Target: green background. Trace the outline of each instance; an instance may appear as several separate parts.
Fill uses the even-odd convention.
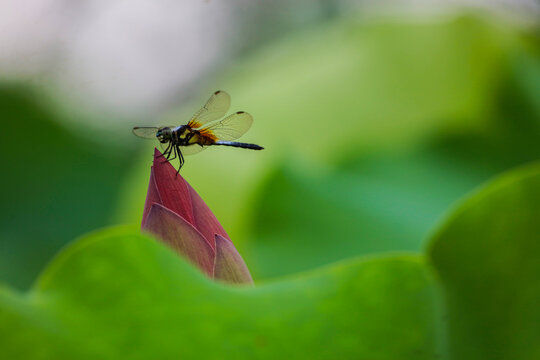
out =
[[[0,307],[2,351],[11,358],[170,358],[180,354],[185,358],[266,358],[285,357],[393,359],[536,358],[540,319],[535,302],[538,297],[539,184],[538,165],[511,170],[540,158],[540,56],[537,32],[492,17],[466,14],[451,17],[417,20],[380,18],[362,21],[341,19],[301,32],[252,53],[221,76],[200,87],[200,103],[185,104],[162,120],[166,123],[189,117],[217,87],[232,94],[232,110],[246,110],[255,116],[254,126],[241,140],[265,146],[261,152],[214,148],[187,159],[182,175],[195,188],[217,216],[243,256],[257,285],[254,289],[233,288],[212,283],[154,241],[138,234],[152,157],[151,145],[130,137],[129,130],[103,132],[89,124],[73,127],[68,115],[42,91],[8,82],[0,88],[0,101],[3,127],[0,137],[3,171],[0,185],[0,278],[4,284]],[[71,244],[51,261],[60,248],[79,235],[103,226],[121,223],[129,226],[99,231]],[[506,171],[511,172],[479,190],[480,185]],[[459,207],[452,204],[464,197]]]

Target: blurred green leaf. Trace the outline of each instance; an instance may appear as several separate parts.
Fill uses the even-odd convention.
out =
[[[233,235],[239,234],[238,247],[256,278],[277,276],[311,268],[354,255],[401,250],[418,251],[427,234],[449,205],[491,177],[507,169],[540,158],[540,114],[538,106],[539,90],[534,81],[540,74],[538,43],[526,37],[526,33],[494,19],[462,15],[423,22],[379,19],[366,23],[339,22],[286,40],[255,56],[233,74],[237,85],[229,91],[255,115],[254,129],[248,134],[266,146],[265,155],[256,154],[263,163],[269,155],[277,159],[267,167],[268,176],[257,186],[248,186],[258,168],[237,167],[220,157],[220,187],[212,186],[204,170],[214,160],[207,160],[190,179],[210,203],[217,198],[215,211]],[[239,220],[231,224],[235,210]]]
[[[59,123],[63,120],[47,104],[46,99],[25,88],[0,84],[0,113],[3,120],[0,135],[0,153],[3,172],[0,183],[0,278],[17,287],[27,287],[45,264],[59,248],[78,235],[109,223],[118,188],[124,183],[126,154],[113,147],[98,142],[92,143],[79,134],[69,131]]]
[[[343,20],[291,37],[258,53],[239,65],[230,76],[232,100],[244,105],[255,117],[255,125],[246,136],[263,139],[268,149],[289,156],[292,150],[307,154],[313,159],[327,162],[341,157],[344,153],[367,149],[393,148],[407,144],[417,144],[419,140],[442,130],[461,129],[466,130],[482,128],[489,120],[500,81],[507,76],[508,56],[523,47],[523,35],[516,29],[495,19],[469,15],[457,15],[434,19],[411,20],[391,18],[359,22]]]
[[[4,358],[80,358],[142,359],[155,358],[218,359],[229,358],[242,359],[311,358],[316,359],[329,358],[434,359],[438,350],[433,285],[421,259],[415,256],[398,256],[367,260],[352,260],[313,272],[299,275],[253,288],[229,287],[209,280],[169,250],[154,240],[141,235],[135,230],[116,228],[93,234],[75,243],[60,254],[40,278],[36,287],[27,295],[18,295],[6,290],[0,293],[0,350]]]
[[[471,134],[445,135],[416,150],[397,152],[375,152],[356,158],[352,157],[324,175],[315,176],[304,167],[293,163],[274,172],[263,185],[257,199],[253,203],[252,241],[242,245],[240,249],[255,278],[282,275],[315,267],[355,255],[404,250],[419,251],[428,233],[453,202],[486,180],[512,166],[540,158],[540,132],[510,139],[501,139],[493,135]]]
[[[435,234],[430,245],[429,254],[441,281],[448,313],[450,351],[455,359],[540,359],[538,341],[540,334],[540,234],[540,163],[507,174],[494,181],[461,205]]]

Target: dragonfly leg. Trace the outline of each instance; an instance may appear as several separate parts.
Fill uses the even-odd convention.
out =
[[[169,144],[169,145],[166,149],[161,155],[161,157],[163,157],[166,159],[161,162],[163,163],[167,162],[171,154],[171,152],[173,148],[172,144]]]
[[[176,147],[173,147],[174,152],[174,156],[171,158],[168,157],[167,159],[170,161],[173,160],[177,157],[177,151]]]
[[[158,158],[161,157],[165,157],[165,155],[169,150],[171,146],[170,142],[169,144],[163,153],[161,153],[158,157]]]
[[[178,154],[179,158],[179,163],[180,161],[179,167],[177,171],[176,177],[177,175],[178,177],[179,172],[182,167],[184,163],[184,158],[182,153],[179,147],[180,146],[176,146],[176,153]]]

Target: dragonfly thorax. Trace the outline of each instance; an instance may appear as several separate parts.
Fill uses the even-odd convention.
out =
[[[190,127],[185,125],[181,125],[176,128],[173,129],[171,135],[173,144],[178,145],[185,146],[189,144],[189,142],[195,134],[195,133]]]

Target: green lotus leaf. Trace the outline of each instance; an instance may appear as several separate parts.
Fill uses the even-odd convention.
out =
[[[441,282],[449,321],[449,342],[450,352],[455,359],[534,359],[540,357],[538,342],[540,334],[540,226],[540,163],[508,173],[492,182],[457,208],[433,237],[429,250],[429,255]]]
[[[432,359],[437,350],[433,284],[421,258],[413,254],[365,260],[354,259],[315,271],[252,287],[227,286],[212,281],[154,239],[141,235],[135,229],[117,228],[96,233],[76,242],[63,251],[45,271],[32,291],[25,295],[4,291],[0,292],[0,351],[3,358],[86,358],[137,359],[162,358],[207,359],[235,358],[239,359],[312,358],[375,358]]]

